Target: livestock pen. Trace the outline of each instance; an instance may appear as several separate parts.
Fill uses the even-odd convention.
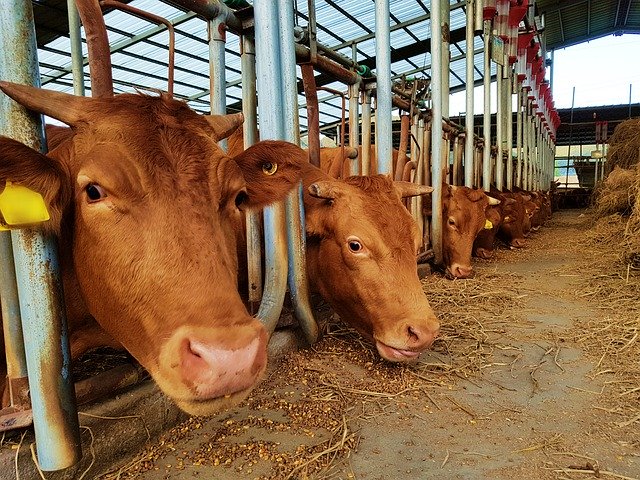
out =
[[[540,18],[553,2],[518,0],[443,2],[355,1],[81,0],[5,1],[0,4],[1,44],[0,81],[34,85],[61,95],[1,83],[0,132],[28,146],[30,156],[54,142],[53,129],[43,138],[41,120],[19,104],[72,126],[76,137],[100,131],[101,121],[117,125],[122,110],[101,108],[137,90],[144,98],[185,101],[189,112],[181,125],[168,111],[99,140],[113,146],[87,165],[109,158],[111,170],[133,155],[123,145],[141,129],[166,147],[175,131],[209,132],[212,164],[222,158],[211,192],[226,231],[255,196],[281,200],[242,218],[238,258],[227,236],[219,250],[170,260],[171,251],[146,251],[158,264],[142,276],[134,240],[127,269],[158,295],[180,292],[185,299],[154,360],[133,337],[150,325],[134,326],[127,308],[104,318],[96,305],[121,302],[136,313],[148,298],[133,289],[121,299],[108,298],[84,276],[74,294],[60,278],[83,267],[55,254],[65,241],[52,235],[47,218],[56,219],[50,196],[9,169],[16,158],[2,150],[0,208],[0,285],[7,377],[1,420],[4,430],[1,478],[397,478],[577,478],[588,475],[616,478],[639,478],[638,334],[637,259],[611,250],[611,244],[629,245],[636,216],[595,218],[595,212],[551,211],[559,117],[546,76],[548,32]],[[66,332],[64,303],[78,298],[100,325],[87,344],[91,347],[121,343],[143,366],[121,351],[99,350],[78,359],[78,330]],[[230,309],[221,340],[214,324],[190,331],[195,311],[209,303]],[[160,217],[157,231],[187,246],[205,227],[181,228]],[[185,402],[163,375],[164,364],[197,384],[190,389],[197,401]],[[223,265],[205,286],[196,276],[204,258]],[[77,177],[91,205],[111,194]],[[80,232],[86,220],[81,206],[61,213]],[[455,92],[465,92],[465,112],[455,121],[450,102]],[[174,401],[189,413],[200,412],[199,402],[216,401],[207,418],[180,413]],[[203,155],[183,142],[179,167]],[[39,205],[45,197],[44,215],[16,208],[30,198]],[[474,116],[474,86],[483,85],[483,114]],[[475,235],[490,242],[470,265]],[[138,218],[134,228],[142,241],[154,231]],[[175,187],[197,168],[175,168]],[[78,139],[71,158],[80,163],[87,150]],[[240,270],[238,292],[222,280]],[[291,190],[285,197],[272,193],[278,184]],[[324,145],[338,152],[327,164]],[[226,295],[201,301],[203,291]],[[189,203],[176,193],[172,208]],[[198,217],[187,209],[173,219]],[[87,90],[95,100],[76,101]],[[88,116],[83,112],[105,112],[105,118]],[[112,327],[121,312],[125,326]],[[376,267],[356,262],[374,258]]]

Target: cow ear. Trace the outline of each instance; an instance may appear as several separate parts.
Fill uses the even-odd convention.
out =
[[[294,144],[282,141],[263,141],[254,145],[232,158],[240,168],[246,182],[247,198],[245,204],[247,208],[260,208],[280,200],[300,182],[302,173],[302,166],[307,160],[306,152]]]
[[[504,206],[512,205],[518,202],[515,199],[511,198],[506,198],[504,204]]]
[[[27,188],[41,195],[47,208],[50,219],[42,224],[42,228],[49,233],[59,233],[63,211],[68,205],[72,197],[70,181],[65,168],[56,160],[30,148],[23,144],[7,137],[0,137],[0,189],[4,189],[7,181]]]
[[[242,113],[235,113],[237,114],[219,115],[204,115],[204,117],[212,128],[214,133],[214,140],[219,141],[228,137],[237,129],[241,126],[244,120],[244,117]]]
[[[341,197],[345,194],[345,185],[343,182],[330,180],[322,180],[324,181],[319,181],[312,184],[308,187],[309,194],[314,197],[317,198],[329,200],[334,200]]]

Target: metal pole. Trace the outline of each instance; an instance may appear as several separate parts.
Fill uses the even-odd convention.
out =
[[[376,74],[377,78],[376,99],[377,103],[376,114],[376,122],[377,174],[388,174],[392,172],[392,98],[391,61],[390,54],[391,50],[390,41],[390,21],[389,0],[375,0],[375,15],[376,63]],[[441,18],[431,10],[432,18]],[[439,28],[439,22],[431,22],[437,23]],[[431,38],[441,38],[437,36]]]
[[[313,315],[310,300],[309,287],[306,272],[306,249],[302,184],[289,193],[285,201],[286,211],[288,258],[288,285],[295,314],[308,342],[313,343],[318,339],[318,327]],[[300,144],[299,133],[298,98],[294,39],[293,0],[278,0],[277,5],[279,17],[281,60],[281,80],[283,88],[283,113],[284,139],[292,143]]]
[[[442,94],[441,92],[442,112],[443,117],[448,119],[450,114],[449,109],[450,74],[450,4],[449,0],[441,0],[441,35],[442,41],[441,48]]]
[[[84,67],[82,49],[81,32],[80,19],[75,0],[67,0],[68,17],[70,41],[70,50],[72,62],[72,73],[74,90],[74,94],[80,96],[85,96],[84,77]]]
[[[505,134],[506,169],[506,188],[510,191],[513,187],[513,161],[512,156],[513,138],[513,126],[512,103],[513,97],[512,93],[513,87],[513,72],[509,66],[506,80],[507,84],[505,90],[505,97],[506,101],[505,108],[505,125],[506,127]]]
[[[490,91],[491,81],[491,63],[490,50],[491,20],[485,20],[483,33],[484,43],[484,69],[483,73],[484,77],[483,85],[484,89],[484,105],[483,128],[484,145],[483,154],[483,180],[482,184],[485,191],[490,191],[491,177],[491,122],[491,95]]]
[[[69,342],[66,327],[65,311],[55,237],[44,235],[36,229],[25,229],[11,232],[23,331],[25,338],[25,349],[39,464],[44,471],[60,470],[75,464],[81,457],[81,444],[75,398],[71,376]],[[31,2],[15,2],[11,0],[0,0],[0,47],[4,53],[0,57],[0,79],[39,86],[37,51]],[[41,115],[34,115],[2,94],[0,98],[0,133],[11,137],[36,149],[44,149],[45,142]]]
[[[283,110],[284,98],[281,71],[281,47],[279,39],[279,26],[280,22],[278,4],[269,0],[255,0],[254,8],[257,85],[258,96],[261,100],[258,105],[258,111],[260,123],[260,134],[262,139],[284,139],[284,125]],[[265,287],[261,304],[257,315],[261,320],[269,333],[273,332],[281,312],[286,291],[288,266],[286,229],[285,224],[285,210],[284,201],[264,208],[265,240]]]
[[[504,92],[505,88],[504,81],[504,67],[499,64],[496,65],[497,93],[496,97],[497,101],[496,126],[496,148],[497,146],[496,157],[495,172],[496,188],[502,192],[504,185],[503,151],[504,131],[504,118],[505,114],[504,101]]]
[[[473,187],[474,162],[474,88],[475,84],[474,77],[474,0],[467,0],[466,13],[466,83],[465,87],[466,97],[465,136],[464,175],[464,185],[468,187]]]
[[[225,54],[226,32],[226,26],[222,18],[219,16],[208,21],[209,51],[210,83],[210,100],[211,114],[220,115],[226,114],[226,81]],[[218,142],[223,149],[226,150],[228,140],[224,139]]]
[[[348,86],[349,100],[349,146],[357,151],[359,144],[359,131],[360,127],[359,116],[359,95],[361,82],[358,82]],[[360,160],[360,154],[349,162],[349,171],[350,175],[361,175]],[[357,61],[357,47],[355,43],[352,47],[352,57],[354,62]]]
[[[516,78],[517,96],[516,125],[516,154],[517,158],[516,169],[516,187],[522,188],[523,146],[522,137],[523,133],[522,110],[522,105],[523,91],[520,83]]]
[[[424,142],[425,134],[425,124],[423,119],[418,119],[417,124],[417,139],[418,143],[417,148],[417,167],[415,175],[415,183],[419,185],[424,185],[424,162],[426,157],[425,154]],[[420,238],[424,238],[424,217],[422,212],[423,208],[423,199],[421,195],[413,197],[412,206],[412,214],[418,225],[420,234]]]
[[[362,160],[361,171],[362,175],[370,175],[371,171],[371,98],[368,90],[364,89],[363,92],[362,117],[362,146],[361,150],[362,154]]]
[[[258,140],[257,124],[257,105],[255,59],[255,46],[253,38],[246,36],[241,36],[241,44],[242,108],[245,119],[243,125],[244,149],[248,148]],[[259,212],[247,212],[246,216],[247,244],[248,295],[251,314],[260,301],[262,294],[262,265],[261,254],[262,244]]]
[[[0,303],[3,328],[5,354],[7,365],[7,385],[9,389],[10,405],[18,410],[31,410],[28,392],[28,385],[27,370],[19,301],[10,231],[0,231]],[[29,411],[26,417],[21,417],[20,426],[29,426],[32,422],[32,415]]]
[[[443,163],[442,147],[443,143],[442,112],[442,81],[441,77],[442,49],[441,42],[435,41],[431,43],[432,67],[431,71],[432,103],[432,137],[431,148],[432,170],[432,211],[431,240],[436,263],[441,264],[443,260],[442,241],[442,228],[443,222],[442,205]],[[442,35],[440,21],[431,21],[431,39],[440,39]],[[431,5],[432,20],[441,18],[441,1],[433,1]]]

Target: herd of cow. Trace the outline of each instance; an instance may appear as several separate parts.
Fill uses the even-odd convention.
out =
[[[73,359],[99,345],[125,349],[147,369],[162,390],[189,414],[208,415],[239,402],[248,395],[266,367],[267,336],[260,322],[249,314],[237,287],[245,210],[258,209],[283,198],[298,182],[303,181],[307,244],[307,268],[312,290],[319,292],[342,318],[372,340],[382,358],[398,362],[413,361],[434,342],[440,325],[427,300],[416,270],[416,253],[423,239],[402,198],[431,193],[432,188],[393,180],[382,174],[337,179],[309,163],[306,151],[283,141],[261,141],[244,151],[241,142],[230,141],[226,154],[216,143],[238,131],[243,115],[203,116],[168,95],[121,94],[111,98],[80,97],[0,81],[0,89],[23,106],[56,119],[72,127],[49,129],[49,153],[45,155],[7,137],[0,137],[0,186],[9,180],[41,193],[52,217],[42,228],[46,234],[57,236]],[[486,258],[492,255],[496,236],[514,247],[522,247],[528,230],[537,228],[550,214],[550,200],[544,193],[489,192],[447,185],[443,194],[443,253],[447,274],[461,279],[472,275],[471,254]]]

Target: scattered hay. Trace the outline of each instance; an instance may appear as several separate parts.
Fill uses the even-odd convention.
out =
[[[595,213],[597,217],[601,217],[616,213],[627,215],[631,213],[635,202],[637,191],[637,183],[635,170],[629,170],[618,167],[616,167],[606,178],[602,184],[594,192],[594,203]]]
[[[430,351],[415,365],[392,364],[381,359],[374,346],[333,317],[323,325],[323,338],[311,348],[287,355],[234,414],[222,414],[211,419],[193,418],[163,435],[159,441],[147,447],[126,465],[103,476],[102,480],[135,478],[143,472],[155,469],[200,471],[208,478],[226,478],[233,475],[259,479],[316,478],[345,478],[351,453],[359,446],[359,429],[363,422],[376,422],[379,416],[394,412],[399,420],[416,418],[442,408],[431,395],[435,392],[447,392],[459,378],[478,376],[489,363],[495,346],[501,341],[507,325],[519,320],[510,313],[521,301],[517,291],[520,280],[517,276],[481,272],[473,280],[453,281],[433,276],[423,282],[427,296],[442,323],[441,333]],[[474,413],[463,405],[457,406],[473,417]],[[193,433],[206,428],[207,435]]]
[[[607,155],[607,167],[608,171],[612,171],[616,166],[627,169],[632,168],[640,161],[640,119],[629,119],[619,124],[616,128],[609,140],[609,149]]]
[[[640,302],[638,296],[640,289],[640,276],[628,261],[626,248],[628,236],[628,220],[618,214],[599,219],[590,231],[585,232],[585,242],[577,245],[586,261],[578,269],[582,283],[581,291],[575,293],[581,297],[592,299],[594,304],[604,314],[592,319],[578,321],[574,340],[597,361],[595,376],[603,375],[607,376],[606,387],[612,394],[606,397],[613,403],[612,408],[607,407],[606,411],[618,415],[621,420],[615,424],[620,429],[627,427],[637,429],[640,424],[640,314]]]

